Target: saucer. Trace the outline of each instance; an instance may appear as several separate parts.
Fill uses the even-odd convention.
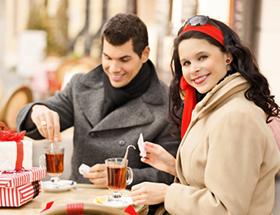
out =
[[[73,187],[75,187],[77,183],[75,181],[71,180],[60,180],[59,182],[60,186],[57,188],[52,187],[52,182],[50,181],[42,181],[42,189],[46,190],[44,191],[53,192],[59,192],[66,191],[72,188]]]
[[[109,206],[120,209],[124,209],[130,205],[133,205],[134,204],[131,197],[127,195],[126,196],[122,196],[120,201],[115,201],[111,199],[113,199],[112,196],[108,196],[108,200],[107,202],[99,203],[96,202],[96,199],[94,199],[93,203],[100,205],[104,205]]]

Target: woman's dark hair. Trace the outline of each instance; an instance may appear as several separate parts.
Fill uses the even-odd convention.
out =
[[[182,92],[179,85],[182,74],[181,64],[179,60],[178,47],[181,41],[192,38],[201,39],[205,39],[211,44],[219,47],[222,52],[230,52],[233,57],[232,61],[230,64],[232,72],[239,72],[248,82],[250,86],[246,91],[245,94],[246,99],[253,102],[262,109],[267,115],[267,124],[271,117],[279,117],[279,113],[280,109],[274,100],[274,96],[270,94],[269,84],[266,78],[260,73],[258,65],[254,56],[249,47],[242,43],[238,35],[224,23],[214,19],[209,19],[217,25],[218,25],[222,32],[224,37],[224,47],[216,40],[210,36],[201,32],[195,31],[191,31],[185,32],[180,35],[174,40],[172,57],[171,62],[171,69],[173,78],[169,87],[169,110],[168,119],[174,126],[171,133],[177,132],[181,124],[182,103],[181,92]]]
[[[102,46],[103,47],[104,38],[105,39],[111,44],[115,46],[123,45],[125,43],[131,39],[132,39],[134,52],[141,58],[143,50],[148,46],[148,33],[146,25],[142,21],[139,17],[133,14],[127,13],[119,13],[110,19],[104,26],[102,30],[101,36],[101,40]]]

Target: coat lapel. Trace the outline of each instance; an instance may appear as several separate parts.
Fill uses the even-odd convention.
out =
[[[103,119],[94,127],[92,131],[97,131],[114,129],[125,128],[142,125],[143,124],[148,124],[154,121],[154,118],[147,106],[142,100],[141,97],[134,100],[129,101],[129,102],[112,112]]]
[[[81,79],[81,89],[79,89],[79,93],[76,96],[81,110],[88,121],[92,126],[93,127],[97,124],[98,124],[101,119],[101,111],[103,106],[104,98],[104,91],[102,79],[103,71],[101,65],[100,65],[88,73],[84,75]]]

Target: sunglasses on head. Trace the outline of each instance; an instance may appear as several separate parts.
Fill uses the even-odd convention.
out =
[[[178,33],[178,36],[188,31],[199,31],[204,33],[212,37],[217,40],[220,44],[224,45],[224,41],[223,34],[219,26],[212,21],[208,16],[201,15],[197,15],[186,20],[182,25]]]
[[[199,26],[203,26],[207,24],[207,23],[219,29],[220,30],[219,26],[217,26],[214,22],[210,20],[208,16],[201,15],[197,15],[197,16],[192,17],[184,21],[184,22],[181,27],[179,32],[178,35],[188,26],[194,27]]]

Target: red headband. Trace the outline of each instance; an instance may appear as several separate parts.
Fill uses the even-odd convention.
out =
[[[180,35],[185,32],[190,31],[197,31],[202,32],[212,37],[222,44],[224,47],[224,40],[223,35],[221,30],[214,26],[208,23],[202,26],[188,26],[190,25],[185,26],[185,27],[179,35]]]

